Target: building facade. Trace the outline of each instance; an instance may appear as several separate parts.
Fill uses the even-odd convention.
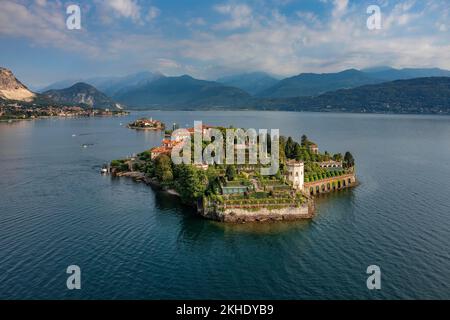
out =
[[[287,161],[286,165],[287,169],[287,177],[288,181],[291,181],[293,185],[293,188],[299,190],[303,190],[304,184],[304,163],[299,161],[289,160],[291,161]]]

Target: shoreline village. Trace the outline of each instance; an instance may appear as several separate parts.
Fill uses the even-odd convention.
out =
[[[218,221],[243,223],[247,222],[310,219],[314,217],[315,209],[314,197],[320,194],[332,192],[353,187],[358,184],[356,177],[355,161],[351,152],[331,154],[327,151],[320,153],[318,145],[303,135],[299,143],[291,137],[279,136],[279,129],[248,129],[205,125],[200,121],[195,121],[193,128],[179,128],[174,124],[174,130],[167,130],[160,146],[152,148],[128,159],[112,160],[106,171],[115,176],[128,176],[179,197],[184,204],[194,206],[202,217]]]

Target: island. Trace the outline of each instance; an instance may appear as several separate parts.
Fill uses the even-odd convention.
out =
[[[128,124],[128,128],[132,129],[141,130],[164,130],[165,126],[165,124],[158,120],[155,120],[151,118],[150,119],[144,118],[142,118]]]
[[[219,164],[215,163],[175,164],[171,157],[172,150],[187,142],[182,138],[172,135],[172,139],[163,139],[161,146],[155,147],[125,159],[113,160],[108,167],[108,172],[114,176],[126,176],[145,183],[155,188],[163,190],[179,197],[184,204],[195,207],[202,217],[218,221],[239,223],[250,222],[309,219],[313,218],[315,213],[315,196],[357,186],[354,157],[350,152],[331,154],[326,151],[321,154],[317,144],[311,141],[303,134],[299,143],[291,137],[279,136],[279,168],[273,175],[261,175],[262,164],[250,164],[248,160],[243,164]],[[224,131],[222,127],[203,126],[203,131],[217,128]],[[189,135],[194,135],[194,128],[188,128],[185,132]],[[235,150],[249,145],[248,141],[243,145],[234,145]],[[267,153],[271,153],[271,146],[268,142]],[[202,151],[207,147],[203,142]],[[191,149],[195,149],[191,142]]]

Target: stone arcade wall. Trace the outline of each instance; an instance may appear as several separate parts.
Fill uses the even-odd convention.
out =
[[[303,193],[310,195],[314,195],[322,193],[326,193],[343,189],[356,186],[357,182],[355,174],[346,174],[338,177],[334,177],[312,182],[308,182],[304,184]]]

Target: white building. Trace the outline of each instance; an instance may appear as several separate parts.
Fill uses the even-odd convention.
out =
[[[304,182],[304,163],[302,162],[297,161],[293,160],[289,160],[286,164],[287,170],[287,179],[293,183],[293,185],[294,189],[303,190]]]

